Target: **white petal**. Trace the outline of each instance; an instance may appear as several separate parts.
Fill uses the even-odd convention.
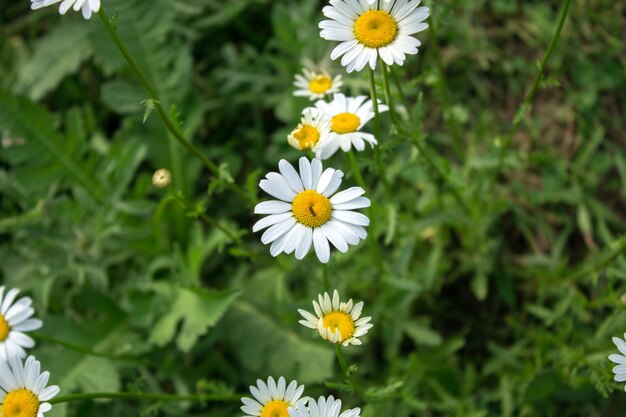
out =
[[[313,241],[316,254],[321,263],[327,263],[329,259],[330,255],[330,250],[329,246],[328,241],[325,236],[319,228],[315,228],[313,231]]]

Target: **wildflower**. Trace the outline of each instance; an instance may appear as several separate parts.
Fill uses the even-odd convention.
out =
[[[621,354],[612,354],[607,358],[616,364],[616,365],[612,370],[615,375],[614,380],[618,382],[626,382],[626,342],[618,337],[611,338]],[[626,332],[623,337],[626,339]],[[626,385],[625,388],[626,391]]]
[[[327,95],[340,91],[340,88],[343,84],[341,75],[336,75],[333,79],[326,71],[316,72],[303,69],[303,75],[299,74],[296,75],[294,85],[298,88],[294,93],[295,96],[304,96],[312,100],[322,99]]]
[[[347,252],[349,245],[356,245],[368,235],[363,226],[369,226],[369,220],[365,215],[350,210],[371,206],[370,200],[362,196],[365,192],[361,187],[353,187],[335,194],[341,183],[344,172],[330,168],[323,171],[321,160],[316,159],[310,161],[305,156],[299,159],[299,174],[285,159],[279,162],[280,173],[270,172],[259,184],[262,189],[281,201],[273,200],[260,203],[255,208],[255,214],[270,214],[253,225],[253,232],[268,228],[262,235],[261,240],[263,244],[271,243],[270,252],[273,257],[283,252],[289,254],[295,251],[296,258],[301,259],[307,254],[313,244],[318,259],[324,263],[328,262],[330,255],[329,240],[340,252]]]
[[[363,151],[365,147],[365,142],[368,142],[372,147],[378,143],[376,139],[372,134],[360,131],[361,128],[375,116],[372,101],[365,96],[347,97],[340,93],[333,95],[333,100],[328,103],[322,100],[315,102],[315,108],[320,112],[330,119],[330,134],[327,140],[321,141],[315,149],[316,157],[323,160],[330,158],[340,147],[344,152],[348,152],[353,146],[357,151]],[[378,108],[379,112],[383,112],[388,110],[387,106],[379,103]]]
[[[309,399],[307,407],[301,407],[298,409],[288,409],[289,417],[360,417],[360,408],[348,409],[343,412],[344,413],[339,414],[341,409],[341,400],[335,400],[332,395],[327,398],[320,396],[317,402],[313,399]]]
[[[388,65],[397,64],[402,65],[407,54],[418,54],[418,48],[421,44],[419,40],[410,36],[427,28],[427,24],[422,22],[429,16],[429,9],[425,7],[418,7],[420,0],[397,0],[393,2],[381,2],[378,6],[370,0],[368,4],[361,0],[330,0],[330,5],[323,8],[324,15],[331,20],[320,21],[319,26],[321,30],[320,35],[324,39],[341,42],[331,53],[331,59],[335,60],[342,55],[341,64],[346,68],[346,72],[361,71],[368,63],[371,69],[375,69],[378,56]]]
[[[59,13],[63,15],[72,7],[76,12],[81,8],[84,19],[90,19],[93,12],[97,13],[100,8],[100,0],[31,0],[31,9],[35,10],[55,4],[61,2],[59,9]]]
[[[9,361],[0,360],[0,416],[5,417],[43,417],[43,413],[50,411],[51,405],[46,402],[56,396],[60,390],[58,386],[54,385],[46,387],[50,375],[48,371],[40,372],[40,362],[30,355],[23,365],[18,355],[14,354],[9,357]]]
[[[21,358],[26,356],[25,348],[32,348],[35,344],[34,340],[23,332],[36,330],[42,327],[42,321],[38,319],[30,318],[34,314],[34,310],[31,306],[33,300],[29,297],[23,297],[14,302],[20,291],[16,288],[9,290],[4,296],[5,287],[1,285],[0,290],[0,359],[7,360],[12,354],[16,354]]]
[[[288,136],[288,143],[296,149],[300,150],[315,149],[319,143],[325,141],[330,133],[330,121],[326,118],[324,114],[318,112],[311,109],[305,109],[300,123]]]
[[[300,398],[304,389],[304,385],[297,386],[297,381],[292,381],[286,388],[286,383],[284,378],[280,377],[277,384],[272,377],[269,377],[266,383],[258,378],[257,382],[257,386],[250,386],[250,391],[254,399],[246,397],[241,398],[244,405],[240,409],[247,414],[243,417],[289,417],[288,412],[288,407],[296,410],[308,400],[308,396]]]
[[[172,180],[171,172],[166,169],[160,169],[153,173],[152,182],[155,187],[160,189],[167,188],[171,184]]]
[[[363,305],[363,301],[353,305],[352,298],[346,302],[341,302],[337,290],[334,290],[332,300],[328,293],[318,294],[318,301],[313,301],[313,305],[316,315],[315,316],[305,310],[299,309],[298,311],[305,319],[298,322],[306,327],[317,330],[322,338],[333,343],[340,343],[345,346],[351,345],[361,345],[362,343],[358,338],[368,333],[366,332],[374,326],[370,323],[371,317],[364,317],[360,318]]]

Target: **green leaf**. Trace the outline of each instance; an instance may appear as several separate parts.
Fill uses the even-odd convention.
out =
[[[167,312],[156,324],[150,335],[149,342],[159,346],[163,346],[172,340],[175,336],[178,324],[182,321],[182,326],[177,338],[177,345],[182,351],[187,352],[194,346],[199,337],[206,333],[208,329],[216,324],[231,304],[239,295],[239,291],[235,290],[223,291],[211,291],[201,288],[179,288],[171,286],[171,290],[175,293],[174,301]]]

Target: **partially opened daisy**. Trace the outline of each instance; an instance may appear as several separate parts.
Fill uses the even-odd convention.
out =
[[[327,102],[320,100],[315,103],[315,108],[330,120],[330,133],[327,139],[319,142],[315,150],[316,157],[323,160],[329,158],[340,148],[346,153],[353,147],[358,151],[363,151],[365,147],[365,142],[369,143],[372,147],[378,143],[374,135],[359,130],[375,116],[373,109],[372,101],[365,96],[347,97],[344,94],[338,93],[333,96],[332,102]],[[379,103],[378,108],[379,112],[383,112],[389,110],[386,105]]]
[[[257,386],[250,386],[250,391],[254,399],[246,397],[241,398],[244,405],[240,409],[247,414],[243,417],[289,417],[288,410],[290,407],[296,410],[308,400],[308,397],[301,397],[304,389],[304,385],[298,386],[297,381],[292,381],[287,387],[284,377],[279,377],[277,384],[272,377],[269,377],[266,383],[258,378],[257,382]]]
[[[34,310],[31,306],[33,300],[29,297],[23,297],[15,301],[20,291],[17,289],[11,289],[5,294],[5,287],[1,285],[0,290],[0,359],[8,359],[14,352],[21,358],[25,357],[26,353],[24,349],[32,348],[35,344],[34,340],[23,332],[35,330],[42,327],[42,320],[31,318],[34,314]]]
[[[298,310],[304,319],[298,322],[306,327],[317,330],[322,338],[333,343],[340,343],[345,346],[351,345],[361,345],[362,343],[359,338],[367,333],[374,325],[370,323],[371,317],[361,317],[363,301],[353,305],[352,298],[346,302],[341,302],[337,290],[334,289],[332,301],[328,293],[318,294],[318,301],[313,301],[313,305],[316,316],[303,309]]]
[[[374,1],[358,0],[330,0],[330,5],[323,8],[324,15],[331,20],[320,21],[319,26],[321,30],[320,35],[324,39],[341,42],[331,53],[331,59],[335,60],[342,55],[341,64],[346,68],[346,72],[361,71],[368,63],[371,69],[375,69],[378,56],[388,65],[397,64],[402,65],[407,54],[417,54],[421,42],[412,35],[425,29],[429,26],[423,22],[429,15],[428,7],[418,7],[420,0],[397,0],[393,2],[381,1],[379,5]]]
[[[288,143],[296,149],[301,150],[315,149],[320,142],[327,140],[330,133],[330,120],[323,114],[312,109],[305,109],[302,116],[300,124],[288,135]]]
[[[40,364],[33,356],[29,356],[24,364],[16,354],[10,356],[9,361],[0,360],[0,416],[5,417],[43,417],[43,414],[51,409],[51,405],[47,402],[58,394],[60,390],[57,385],[46,386],[50,375],[47,371],[41,373]]]
[[[326,398],[322,396],[316,401],[313,398],[309,399],[307,406],[296,409],[290,408],[288,411],[289,413],[289,417],[360,417],[360,408],[348,409],[340,414],[341,408],[341,400],[335,399],[332,395]]]
[[[92,13],[97,13],[100,8],[100,0],[31,0],[31,9],[35,10],[61,2],[59,9],[59,14],[65,14],[71,7],[76,11],[81,10],[82,14],[85,19],[90,19]]]
[[[616,337],[611,338],[621,354],[612,354],[607,358],[616,364],[616,365],[612,370],[615,375],[614,380],[618,382],[626,382],[626,341]],[[626,339],[626,332],[623,337]],[[626,385],[625,388],[626,391]]]
[[[326,71],[316,72],[303,69],[303,75],[300,74],[296,74],[294,84],[297,88],[293,95],[307,97],[311,100],[315,100],[324,98],[327,95],[340,91],[340,88],[343,84],[341,75],[336,75],[335,77],[331,77]]]
[[[271,244],[270,252],[273,257],[283,252],[289,254],[295,251],[296,259],[302,259],[308,253],[312,245],[319,260],[324,263],[328,262],[330,255],[329,241],[341,252],[346,252],[349,245],[356,245],[368,235],[363,226],[369,226],[369,220],[365,215],[351,210],[370,207],[370,200],[362,196],[365,192],[361,187],[353,187],[335,194],[341,183],[344,172],[330,168],[323,170],[321,161],[317,159],[310,161],[305,156],[299,159],[299,173],[285,159],[279,162],[279,173],[271,172],[259,184],[262,189],[272,196],[278,199],[259,203],[254,210],[256,214],[269,214],[254,224],[253,232],[268,228],[261,237],[262,244]]]

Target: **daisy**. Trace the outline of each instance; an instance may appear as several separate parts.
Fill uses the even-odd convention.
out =
[[[340,147],[344,152],[348,152],[352,146],[358,151],[363,151],[365,147],[365,142],[368,142],[372,147],[378,143],[376,139],[372,134],[360,131],[361,128],[375,116],[373,109],[372,101],[365,96],[360,96],[352,98],[339,93],[333,95],[333,100],[328,103],[322,100],[315,102],[315,108],[320,112],[330,119],[330,134],[327,140],[321,141],[315,149],[316,157],[323,160],[332,156]],[[386,105],[379,103],[378,108],[379,112],[383,112],[389,110]]]
[[[325,141],[330,133],[330,120],[325,115],[310,108],[304,111],[299,125],[288,136],[288,143],[296,149],[300,150],[315,149],[319,143]]]
[[[25,334],[24,332],[38,329],[42,327],[42,321],[38,319],[30,318],[34,314],[34,310],[31,306],[33,300],[29,297],[23,297],[16,301],[16,298],[20,291],[17,289],[11,289],[4,296],[5,287],[1,285],[0,290],[0,359],[6,360],[11,354],[15,353],[21,358],[26,356],[25,348],[32,348],[35,344],[33,339]]]
[[[341,183],[344,172],[330,168],[323,171],[321,160],[316,159],[310,161],[305,156],[299,159],[299,173],[285,159],[279,162],[279,173],[271,172],[259,184],[262,189],[279,200],[266,201],[256,205],[254,212],[258,214],[269,214],[253,226],[253,232],[268,228],[262,235],[261,240],[263,244],[271,243],[270,252],[273,257],[283,252],[289,254],[295,251],[295,256],[299,261],[308,253],[312,245],[319,260],[323,263],[327,263],[330,256],[329,240],[339,251],[346,253],[349,245],[356,245],[368,235],[363,226],[369,226],[369,220],[365,215],[351,210],[370,207],[370,200],[362,196],[365,192],[361,187],[353,187],[335,194]]]
[[[54,385],[46,387],[50,375],[48,371],[40,372],[40,362],[30,355],[23,365],[18,355],[10,355],[9,361],[0,360],[0,416],[5,417],[43,417],[43,414],[51,409],[51,405],[46,402],[56,396],[60,390],[58,386]]]
[[[297,88],[293,95],[308,97],[311,101],[324,98],[327,95],[340,91],[340,88],[343,84],[341,75],[338,75],[333,78],[325,71],[318,72],[310,71],[303,69],[303,75],[298,74],[296,75],[294,84]]]
[[[395,63],[402,65],[407,54],[417,54],[420,41],[411,35],[426,29],[428,25],[422,22],[429,16],[429,9],[425,7],[418,7],[420,0],[397,0],[393,2],[381,2],[378,7],[374,1],[354,0],[330,0],[330,5],[323,8],[324,15],[331,20],[325,20],[319,23],[321,37],[328,40],[341,42],[331,53],[331,60],[343,56],[341,63],[346,68],[346,72],[359,71],[369,63],[370,69],[375,69],[378,56],[387,64],[391,65]]]
[[[320,396],[317,402],[313,399],[309,399],[307,407],[301,407],[298,409],[288,409],[289,417],[360,417],[360,408],[349,409],[340,414],[341,404],[341,400],[335,400],[332,395],[327,398]]]
[[[72,6],[75,12],[82,8],[82,14],[85,19],[90,19],[92,12],[98,12],[100,8],[100,0],[31,0],[31,9],[35,10],[55,4],[61,2],[59,9],[59,13],[64,15]]]
[[[296,410],[308,400],[308,396],[300,398],[304,389],[304,385],[297,386],[297,381],[292,381],[286,388],[286,383],[284,378],[280,377],[277,384],[272,377],[269,377],[266,383],[258,378],[257,382],[257,386],[250,386],[250,391],[254,399],[246,397],[241,398],[244,405],[240,409],[247,414],[243,417],[289,417],[288,412],[288,408]]]
[[[298,322],[306,327],[317,330],[322,338],[333,343],[340,343],[345,346],[351,345],[361,345],[362,343],[358,338],[368,333],[366,332],[374,326],[370,323],[371,317],[360,317],[363,305],[363,301],[353,305],[352,298],[346,302],[341,302],[337,290],[334,290],[332,300],[328,293],[318,294],[318,302],[312,301],[316,316],[303,309],[297,310],[305,319]]]
[[[616,365],[612,370],[615,375],[614,380],[618,382],[626,382],[626,342],[618,337],[611,338],[621,354],[612,354],[607,358],[616,364]],[[623,337],[626,339],[626,332]],[[626,391],[626,385],[625,388]]]

